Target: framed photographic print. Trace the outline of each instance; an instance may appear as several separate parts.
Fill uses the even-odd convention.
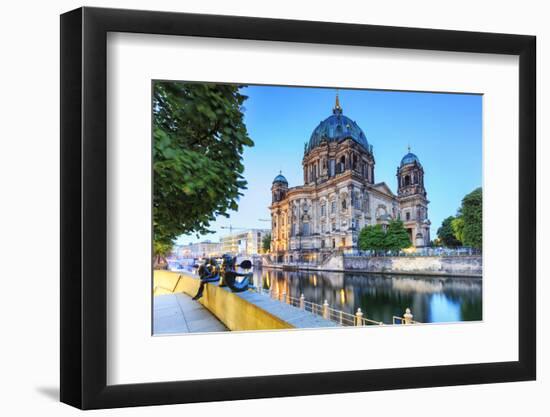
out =
[[[531,380],[536,376],[535,257],[536,237],[535,178],[535,38],[531,36],[144,11],[82,8],[61,15],[61,401],[85,409]]]

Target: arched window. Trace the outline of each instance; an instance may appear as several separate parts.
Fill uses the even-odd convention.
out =
[[[404,186],[406,186],[410,185],[411,181],[409,174],[408,176],[407,174],[404,178]]]
[[[342,156],[340,159],[340,172],[343,172],[345,169],[345,160],[346,162],[345,156]]]

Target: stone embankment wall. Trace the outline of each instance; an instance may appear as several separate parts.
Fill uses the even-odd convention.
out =
[[[482,256],[458,256],[452,257],[440,256],[417,256],[395,257],[375,257],[353,256],[347,256],[343,258],[344,270],[372,272],[375,273],[397,273],[447,275],[482,276]]]
[[[297,269],[331,271],[351,271],[377,273],[432,275],[467,276],[480,277],[482,274],[482,256],[419,256],[385,257],[354,256],[338,254],[334,254],[320,265],[295,263],[289,266]],[[287,265],[279,264],[273,264],[264,258],[263,267],[283,268]]]

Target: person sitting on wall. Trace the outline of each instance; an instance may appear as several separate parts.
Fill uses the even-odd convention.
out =
[[[206,259],[204,264],[200,265],[198,269],[198,273],[200,278],[200,285],[197,294],[193,298],[193,300],[197,300],[201,298],[203,294],[206,283],[219,281],[220,278],[219,271],[216,260],[213,258],[209,258],[211,259]]]
[[[222,280],[219,287],[229,287],[234,292],[244,292],[249,288],[251,276],[254,274],[250,273],[241,273],[236,271],[236,258],[228,254],[224,254],[222,258],[221,276]],[[241,265],[242,268],[249,269],[251,265],[250,261],[244,261]],[[237,277],[245,277],[241,281],[237,281]]]

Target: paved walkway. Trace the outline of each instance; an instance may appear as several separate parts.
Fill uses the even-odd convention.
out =
[[[190,296],[180,293],[172,294],[154,296],[153,305],[153,335],[172,334],[210,332],[220,332],[228,330],[220,321],[198,302],[193,300]]]

